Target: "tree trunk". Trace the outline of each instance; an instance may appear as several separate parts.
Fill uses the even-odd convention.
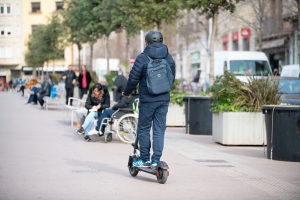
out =
[[[55,72],[55,68],[54,70],[55,66],[55,59],[53,59],[53,67],[52,72],[54,75]],[[47,61],[47,65],[48,67],[48,63]]]
[[[80,43],[77,43],[78,51],[78,69],[80,72],[81,67],[80,69],[81,63],[80,52],[81,48],[82,48]]]
[[[297,0],[298,10],[298,37],[297,41],[298,45],[297,43],[298,49],[298,59],[300,62],[300,11],[299,13],[300,9],[300,0]]]
[[[131,65],[130,61],[129,48],[130,40],[128,34],[126,38],[127,39],[126,42],[126,60],[127,58],[125,65],[126,67],[124,76],[126,77],[127,73],[128,75],[130,71],[130,65]]]
[[[107,65],[107,74],[110,74],[110,63],[109,65],[110,54],[109,47],[108,36],[105,36],[105,40],[106,44],[105,42],[106,49],[106,53]]]
[[[94,70],[93,69],[92,62],[93,64],[93,44],[95,43],[90,43],[90,52],[91,50],[90,57],[90,71]]]
[[[210,42],[210,67],[209,80],[210,86],[212,86],[214,82],[214,43],[216,35],[217,22],[218,14],[218,10],[215,10],[213,15],[213,19],[212,19],[213,21],[211,37]]]
[[[46,62],[47,70],[46,74],[48,77],[49,73],[48,70],[49,72],[48,61],[46,61]]]
[[[32,77],[37,79],[36,72],[36,68],[34,66],[32,72]]]

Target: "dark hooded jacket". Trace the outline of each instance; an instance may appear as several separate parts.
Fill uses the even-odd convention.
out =
[[[77,79],[76,75],[74,71],[70,71],[68,70],[64,72],[61,77],[66,76],[65,83],[65,88],[74,88],[74,84],[73,86],[72,81]]]
[[[129,77],[126,88],[125,87],[124,93],[127,97],[133,91],[135,90],[138,83],[139,83],[139,88],[140,102],[151,102],[166,101],[170,101],[170,92],[168,92],[156,95],[152,95],[148,90],[146,80],[146,76],[147,66],[149,62],[149,60],[145,54],[147,54],[150,58],[155,59],[166,59],[167,61],[170,65],[172,72],[172,73],[175,78],[176,69],[174,60],[173,60],[172,56],[168,53],[168,49],[167,46],[161,43],[153,43],[148,45],[145,49],[143,53],[142,53],[137,57],[135,62],[130,72]]]
[[[89,92],[85,105],[85,106],[88,110],[95,106],[99,105],[101,102],[101,106],[99,110],[98,111],[98,116],[100,116],[103,110],[110,107],[110,96],[108,90],[106,86],[103,86],[104,93],[102,99],[100,100],[95,98],[91,96],[93,87],[89,91]]]
[[[44,77],[45,80],[44,81],[41,86],[41,89],[39,93],[46,96],[50,96],[52,84],[52,82],[48,77]]]
[[[127,78],[126,80],[125,76],[121,75],[118,75],[114,81],[114,85],[116,86],[116,101],[118,101],[122,99],[122,93],[125,89],[127,82]]]
[[[131,97],[130,98],[123,96],[122,97],[120,101],[111,108],[114,110],[118,110],[120,108],[127,108],[132,109],[132,105],[135,99],[136,99],[140,96],[136,95],[131,95]]]

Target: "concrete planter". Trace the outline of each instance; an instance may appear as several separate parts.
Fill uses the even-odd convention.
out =
[[[180,106],[177,104],[169,104],[169,107],[166,122],[167,126],[185,126],[185,121],[184,106]]]
[[[252,112],[223,112],[218,114],[213,114],[213,140],[219,143],[226,145],[261,145],[266,144],[266,132],[265,128],[264,115],[260,112],[250,113]]]

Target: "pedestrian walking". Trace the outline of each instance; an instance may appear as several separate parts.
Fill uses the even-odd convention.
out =
[[[87,69],[85,65],[83,65],[82,64],[81,69],[82,70],[79,76],[78,77],[78,81],[79,93],[80,99],[82,98],[84,94],[87,94],[91,80],[91,76],[89,72],[88,73]]]
[[[147,84],[147,69],[150,57],[155,63],[155,59],[163,59],[167,61],[172,72],[173,78],[175,77],[175,63],[171,55],[169,54],[167,46],[163,44],[163,35],[158,31],[152,30],[145,35],[146,47],[143,52],[139,54],[130,72],[128,82],[122,96],[129,96],[135,89],[139,83],[139,96],[140,94],[139,102],[139,116],[137,132],[140,150],[140,159],[132,163],[134,167],[148,167],[155,168],[162,155],[164,143],[164,136],[166,128],[166,119],[170,98],[170,93],[169,91],[159,94],[151,94]],[[150,134],[150,130],[153,123],[153,154],[150,161],[150,149],[151,145]]]
[[[72,65],[69,65],[68,68],[68,70],[63,73],[61,78],[64,80],[65,80],[66,97],[66,104],[68,104],[68,101],[69,97],[73,97],[74,92],[74,88],[76,81],[77,78],[75,73],[72,69]],[[71,106],[73,101],[71,99],[70,104]]]

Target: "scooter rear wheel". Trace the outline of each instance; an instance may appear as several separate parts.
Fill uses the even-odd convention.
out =
[[[168,175],[168,171],[160,168],[158,168],[159,177],[158,175],[157,177],[157,181],[162,184],[163,184],[167,181]]]
[[[130,175],[134,177],[137,176],[138,172],[139,172],[136,168],[131,166],[130,168],[129,166],[129,171]]]

